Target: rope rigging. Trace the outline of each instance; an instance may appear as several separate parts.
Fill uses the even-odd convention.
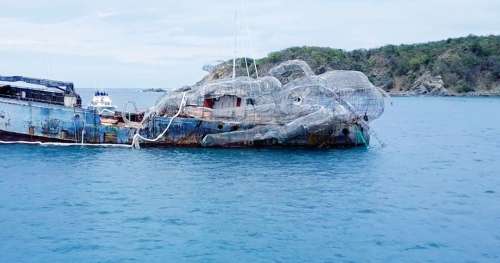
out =
[[[165,135],[169,129],[174,119],[178,117],[181,113],[186,102],[186,92],[184,92],[179,107],[178,111],[175,115],[171,117],[169,122],[167,126],[163,131],[163,132],[159,134],[156,138],[152,139],[147,138],[141,135],[140,136],[140,131],[142,128],[137,129],[132,141],[132,147],[136,149],[140,149],[140,140],[142,140],[148,142],[156,142],[165,136]]]

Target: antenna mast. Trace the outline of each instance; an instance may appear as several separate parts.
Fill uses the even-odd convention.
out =
[[[236,77],[236,61],[238,56],[239,40],[239,35],[238,33],[242,26],[240,22],[242,15],[246,19],[248,16],[246,2],[245,0],[240,0],[240,8],[243,10],[241,14],[238,13],[238,8],[235,9],[234,19],[235,27],[234,35],[233,66],[232,73],[233,81]],[[248,22],[248,20],[244,20],[245,31],[246,37],[248,42],[246,47],[243,47],[249,52],[253,49]],[[256,63],[256,60],[254,56],[252,56],[256,78],[259,78],[259,75]],[[244,59],[246,68],[247,76],[250,77],[250,73],[247,56],[245,56]]]
[[[239,28],[238,23],[238,11],[236,8],[234,16],[235,23],[234,40],[234,48],[233,53],[234,51],[233,58],[233,70],[232,75],[233,81],[236,77],[236,61],[238,50],[238,32]]]

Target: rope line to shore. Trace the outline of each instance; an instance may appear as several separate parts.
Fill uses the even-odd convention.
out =
[[[155,142],[163,138],[169,129],[174,119],[178,117],[181,113],[185,103],[186,103],[185,96],[186,98],[186,92],[184,92],[179,107],[178,112],[173,116],[171,118],[167,126],[162,133],[157,136],[156,138],[152,139],[147,138],[139,134],[140,130],[141,129],[137,129],[136,133],[133,138],[131,147],[138,149],[140,148],[140,140],[146,141],[149,142]]]

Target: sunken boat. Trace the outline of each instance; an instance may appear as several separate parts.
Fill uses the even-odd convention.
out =
[[[252,78],[248,76],[217,79],[209,77],[193,85],[168,92],[148,110],[143,112],[118,111],[105,92],[97,92],[88,107],[82,106],[82,101],[72,83],[15,76],[0,76],[0,140],[6,142],[53,142],[88,145],[129,145],[137,147],[180,146],[215,147],[312,147],[325,148],[368,145],[370,140],[370,122],[380,117],[384,110],[384,93],[373,85],[363,73],[355,71],[329,71],[317,76],[305,62],[296,60],[282,63],[260,77]]]

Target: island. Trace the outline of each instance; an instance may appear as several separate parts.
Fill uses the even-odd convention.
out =
[[[392,95],[406,96],[417,95],[444,96],[500,96],[500,35],[482,36],[470,35],[465,37],[448,39],[439,41],[416,44],[386,45],[382,47],[370,49],[358,49],[349,51],[325,47],[292,47],[281,51],[273,52],[263,58],[258,59],[244,58],[237,59],[237,75],[247,75],[246,64],[251,76],[255,78],[255,62],[260,76],[264,75],[272,68],[284,61],[298,59],[306,61],[311,67],[315,74],[321,74],[330,70],[354,70],[364,72],[374,84],[380,87]],[[232,61],[227,61],[211,68],[204,80],[212,80],[231,77],[232,73]]]
[[[145,92],[154,92],[161,93],[166,92],[166,90],[161,88],[146,88],[148,89],[143,89],[140,91]]]

